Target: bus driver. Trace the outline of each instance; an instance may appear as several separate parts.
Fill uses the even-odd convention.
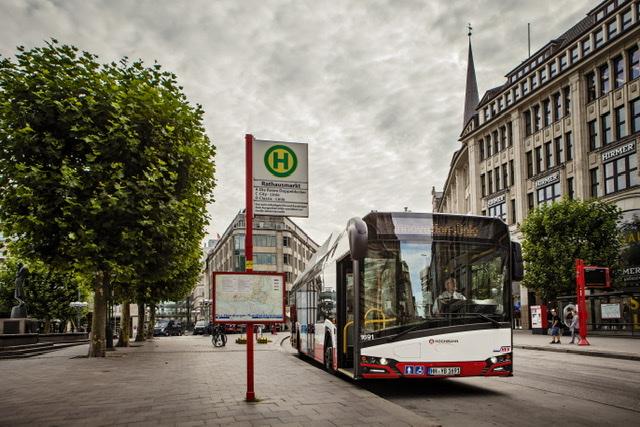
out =
[[[450,277],[444,282],[445,289],[437,298],[434,304],[433,308],[433,312],[438,314],[439,310],[447,311],[446,307],[454,301],[457,300],[466,300],[464,295],[456,291],[456,287],[457,285],[455,277]]]

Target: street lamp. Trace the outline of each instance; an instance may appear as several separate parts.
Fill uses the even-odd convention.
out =
[[[81,309],[87,307],[89,303],[79,301],[75,301],[70,303],[70,306],[77,309],[77,317],[76,332],[80,331],[79,330],[80,324],[80,317]]]

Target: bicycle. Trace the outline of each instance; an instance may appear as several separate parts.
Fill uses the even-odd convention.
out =
[[[227,337],[222,326],[220,325],[215,325],[212,331],[212,343],[214,347],[221,347],[225,346],[227,341]]]

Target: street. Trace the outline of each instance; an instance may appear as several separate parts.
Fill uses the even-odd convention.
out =
[[[445,426],[469,425],[480,426],[501,426],[505,425],[534,426],[551,423],[566,426],[577,426],[628,425],[635,424],[640,414],[640,362],[542,351],[516,349],[514,357],[515,373],[512,378],[476,378],[422,381],[368,382],[364,387],[382,397],[417,413],[425,415]]]

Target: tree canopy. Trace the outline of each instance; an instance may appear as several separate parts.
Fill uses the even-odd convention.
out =
[[[161,283],[175,291],[198,280],[192,269],[193,248],[200,245],[207,219],[206,207],[214,187],[214,148],[204,131],[202,107],[189,104],[174,74],[164,71],[158,63],[148,68],[142,61],[129,62],[126,58],[102,66],[96,56],[54,41],[28,51],[19,47],[15,62],[5,58],[0,61],[0,139],[3,143],[0,153],[0,223],[6,235],[14,237],[9,249],[24,259],[41,261],[58,269],[72,270],[93,277],[96,306],[104,303],[106,285],[113,283],[122,294],[139,294],[140,287],[148,288]],[[147,295],[171,293],[147,291]],[[103,324],[94,324],[99,330]]]
[[[528,288],[539,292],[543,298],[549,300],[561,295],[575,294],[575,259],[582,259],[589,265],[609,266],[616,273],[619,266],[621,244],[618,223],[621,217],[621,211],[616,205],[598,200],[583,201],[564,199],[562,201],[538,207],[529,214],[522,225],[521,230],[524,235],[523,250],[526,272],[523,283]]]

